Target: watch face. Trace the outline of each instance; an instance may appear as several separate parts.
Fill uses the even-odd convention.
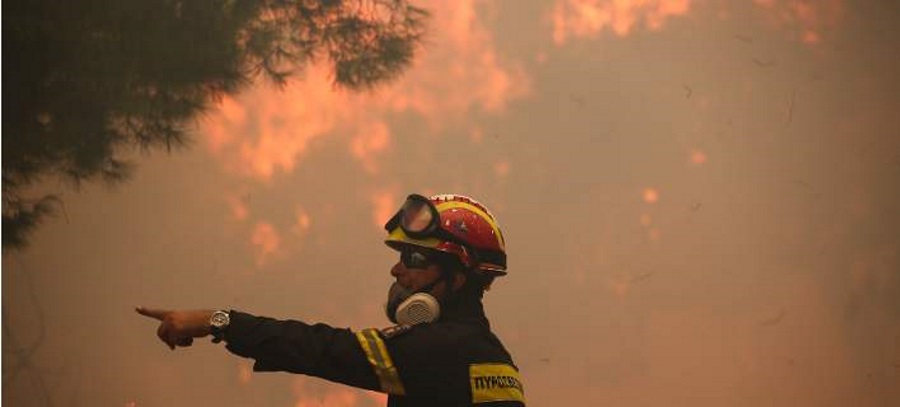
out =
[[[222,327],[228,325],[229,321],[229,316],[227,312],[218,311],[213,314],[210,322],[212,326]]]

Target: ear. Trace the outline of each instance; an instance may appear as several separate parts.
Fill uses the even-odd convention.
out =
[[[467,276],[463,273],[456,273],[453,278],[452,285],[452,291],[458,291],[466,282]]]

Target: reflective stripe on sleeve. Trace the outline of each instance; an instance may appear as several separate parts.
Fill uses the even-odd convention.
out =
[[[357,338],[376,374],[379,380],[382,391],[391,394],[400,395],[404,395],[405,391],[401,382],[397,371],[383,341],[379,335],[378,330],[370,328],[356,333]]]

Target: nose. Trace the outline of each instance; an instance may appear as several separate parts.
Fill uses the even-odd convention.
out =
[[[405,268],[402,263],[398,261],[391,269],[390,272],[393,277],[399,277],[405,270]]]

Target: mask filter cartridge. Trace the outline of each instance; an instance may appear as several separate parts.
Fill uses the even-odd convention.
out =
[[[395,314],[396,323],[410,325],[414,325],[422,323],[430,323],[436,321],[440,314],[440,306],[437,300],[430,294],[420,292],[412,295],[401,303],[397,308]]]

